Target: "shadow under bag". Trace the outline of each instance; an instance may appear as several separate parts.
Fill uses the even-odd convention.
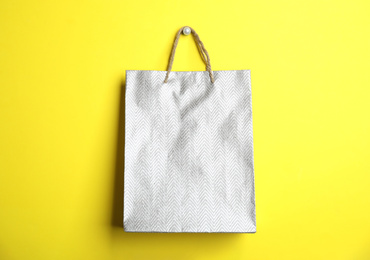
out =
[[[124,202],[124,228],[126,232],[214,232],[243,233],[256,232],[252,118],[250,70],[212,71],[208,53],[196,32],[191,27],[183,27],[177,33],[171,54],[167,71],[150,71],[130,70],[126,71],[125,144]],[[171,72],[176,47],[181,33],[187,31],[193,35],[200,53],[206,64],[206,71]]]

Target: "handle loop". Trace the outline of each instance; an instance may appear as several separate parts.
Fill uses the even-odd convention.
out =
[[[185,27],[180,28],[176,35],[173,45],[169,60],[166,76],[164,82],[165,83],[167,83],[169,75],[171,71],[175,54],[176,49],[179,39],[180,36],[183,31],[184,28],[186,27],[190,28],[192,34],[197,44],[198,51],[200,52],[202,58],[206,65],[206,69],[208,72],[212,83],[214,83],[214,79],[213,72],[211,68],[210,60],[209,55],[198,35],[193,28],[187,26],[183,26]]]

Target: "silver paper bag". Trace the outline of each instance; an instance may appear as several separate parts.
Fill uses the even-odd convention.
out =
[[[200,52],[206,64],[207,71],[185,72],[170,72],[177,43],[184,26],[177,33],[169,64],[168,71],[148,71],[130,70],[126,72],[126,112],[124,192],[124,229],[128,232],[219,232],[244,233],[256,231],[254,184],[253,141],[250,70],[212,71],[208,54],[198,36],[193,29],[188,27],[196,40]]]

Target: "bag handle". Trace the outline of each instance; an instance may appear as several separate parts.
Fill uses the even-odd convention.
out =
[[[197,44],[198,49],[202,57],[202,58],[206,65],[206,69],[208,72],[212,83],[214,83],[214,79],[213,72],[211,68],[210,60],[209,55],[198,35],[195,31],[195,30],[190,27],[186,26],[180,28],[176,35],[173,45],[169,60],[169,62],[166,75],[164,82],[165,83],[167,83],[169,75],[171,71],[174,58],[176,49],[179,39],[180,35],[184,30],[186,27],[187,33],[189,29],[195,40]]]

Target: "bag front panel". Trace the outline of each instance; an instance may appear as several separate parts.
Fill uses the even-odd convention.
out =
[[[255,213],[252,116],[251,97],[250,70],[240,70],[238,71],[214,71],[215,83],[210,83],[208,72],[172,72],[167,83],[163,83],[165,71],[127,71],[126,81],[125,148],[124,223],[125,231],[133,232],[256,232]]]

